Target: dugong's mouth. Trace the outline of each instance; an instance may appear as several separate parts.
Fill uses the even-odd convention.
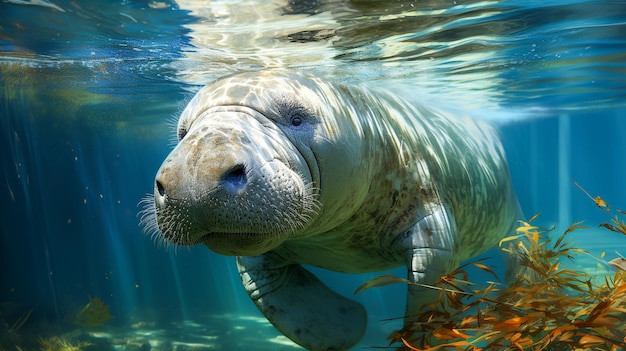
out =
[[[258,255],[264,253],[281,244],[287,238],[283,235],[265,233],[237,232],[221,232],[217,233],[213,232],[204,235],[198,238],[198,244],[202,243],[214,252],[225,255],[250,256]]]
[[[212,240],[217,237],[228,238],[243,238],[258,237],[268,235],[272,235],[268,233],[248,232],[208,232],[201,236],[196,240],[196,244],[203,243]]]

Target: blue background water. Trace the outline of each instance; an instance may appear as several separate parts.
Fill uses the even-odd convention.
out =
[[[540,212],[539,224],[565,226],[582,219],[592,228],[609,219],[572,183],[572,179],[613,206],[626,208],[626,165],[624,161],[626,124],[626,3],[622,1],[584,2],[571,1],[429,2],[318,1],[290,7],[285,3],[211,2],[199,7],[200,2],[84,1],[38,1],[29,5],[14,1],[0,2],[0,231],[0,300],[2,308],[3,337],[17,317],[32,308],[34,312],[24,326],[42,335],[67,322],[67,317],[87,302],[87,295],[102,297],[115,317],[108,325],[124,328],[135,322],[171,323],[225,316],[225,322],[204,325],[200,329],[226,347],[239,343],[232,334],[242,317],[261,318],[240,285],[233,259],[212,254],[205,247],[164,249],[142,235],[137,216],[139,200],[153,191],[153,175],[172,147],[172,120],[200,85],[227,73],[269,67],[288,67],[352,84],[368,83],[410,93],[444,108],[452,104],[476,117],[492,119],[499,127],[522,208],[528,216]],[[384,335],[394,327],[375,322],[402,314],[403,288],[392,286],[370,291],[355,298],[367,304],[373,324],[363,345],[384,344]],[[608,259],[626,254],[626,237],[601,230],[580,231],[575,239],[597,255],[606,250]],[[348,276],[317,271],[332,286],[347,295],[371,276]],[[254,331],[249,327],[241,333],[268,340],[279,334],[270,328]],[[595,271],[595,261],[581,258],[580,267]]]

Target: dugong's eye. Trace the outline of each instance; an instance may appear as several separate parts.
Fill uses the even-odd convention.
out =
[[[178,139],[179,141],[183,139],[187,133],[187,130],[184,128],[179,128],[177,133]]]
[[[291,124],[294,126],[298,126],[302,124],[302,117],[298,115],[291,117]]]
[[[291,113],[289,119],[290,117],[290,124],[293,126],[299,126],[303,123],[304,119],[304,113],[301,111],[296,110]]]

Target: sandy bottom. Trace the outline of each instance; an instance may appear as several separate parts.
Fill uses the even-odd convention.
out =
[[[150,322],[138,322],[126,327],[116,327],[104,326],[92,328],[77,328],[69,330],[51,332],[33,333],[26,330],[19,330],[3,335],[0,345],[0,350],[26,351],[30,350],[53,351],[191,351],[214,350],[296,350],[303,349],[280,334],[265,318],[253,316],[220,315],[211,317],[201,321],[188,320],[183,322],[158,325]]]

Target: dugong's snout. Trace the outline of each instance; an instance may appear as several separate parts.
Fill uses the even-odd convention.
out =
[[[258,119],[251,113],[235,112],[219,112],[207,116],[196,122],[162,164],[155,179],[154,204],[158,228],[163,238],[169,242],[181,245],[192,245],[203,243],[218,253],[232,255],[257,255],[273,249],[291,235],[307,227],[317,214],[318,206],[310,172],[304,159],[279,128]]]

